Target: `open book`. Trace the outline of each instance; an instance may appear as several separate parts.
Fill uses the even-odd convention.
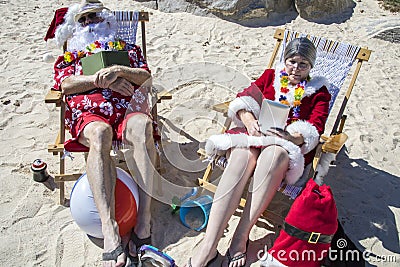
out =
[[[262,103],[259,119],[260,131],[264,134],[266,134],[267,130],[273,127],[284,129],[289,115],[290,107],[286,105],[268,99],[264,99]]]
[[[130,63],[127,51],[101,51],[81,59],[83,74],[86,75],[90,75],[94,74],[99,70],[106,67],[114,65],[130,66]]]

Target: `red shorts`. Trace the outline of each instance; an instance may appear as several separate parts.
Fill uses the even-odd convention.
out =
[[[113,140],[122,143],[123,133],[126,127],[126,123],[128,119],[135,115],[139,113],[147,115],[147,114],[139,112],[130,113],[124,118],[118,120],[111,124],[109,120],[99,115],[88,112],[84,112],[80,117],[76,119],[76,123],[74,128],[69,130],[75,137],[65,141],[64,146],[65,150],[71,152],[88,152],[89,148],[79,142],[78,140],[81,132],[84,130],[85,126],[92,122],[99,121],[103,122],[112,126],[113,132]]]

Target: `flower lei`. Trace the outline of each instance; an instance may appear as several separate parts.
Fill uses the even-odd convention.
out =
[[[66,51],[64,54],[64,61],[65,61],[69,63],[77,59],[80,59],[88,55],[101,51],[118,51],[125,50],[127,44],[125,41],[121,40],[116,40],[118,41],[110,41],[104,42],[96,41],[86,46],[86,51]]]
[[[280,82],[281,84],[279,102],[283,104],[287,105],[293,108],[293,115],[291,121],[292,122],[299,120],[300,116],[300,109],[301,101],[305,92],[305,87],[307,83],[311,78],[309,76],[304,80],[297,84],[294,90],[294,100],[292,104],[288,101],[287,96],[289,92],[288,86],[289,82],[288,75],[285,70],[281,70],[280,73]]]

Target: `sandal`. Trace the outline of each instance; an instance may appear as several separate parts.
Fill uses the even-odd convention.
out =
[[[229,264],[233,262],[241,259],[245,257],[247,258],[247,251],[249,244],[249,240],[247,240],[246,243],[246,250],[245,252],[233,257],[231,257],[229,250],[228,248],[227,253],[226,255],[228,259],[228,267],[229,265]],[[239,267],[241,267],[246,265],[246,258],[244,264]]]
[[[105,261],[109,261],[114,260],[116,263],[118,258],[123,252],[124,254],[124,250],[121,245],[118,245],[115,249],[110,252],[104,252],[102,255],[102,260]]]
[[[146,245],[151,245],[151,236],[150,236],[146,238],[140,239],[132,229],[130,240],[131,241],[133,242],[136,248],[136,252],[137,252],[136,256],[131,255],[129,252],[129,244],[128,242],[127,249],[127,256],[135,267],[139,262],[139,256],[138,258],[139,251],[141,246]]]
[[[207,267],[211,264],[217,260],[219,253],[217,252],[215,256],[204,266]],[[189,258],[188,262],[187,267],[192,267],[191,262],[191,258]]]

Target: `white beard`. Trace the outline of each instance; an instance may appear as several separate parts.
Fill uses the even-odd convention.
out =
[[[76,24],[73,36],[68,42],[68,51],[86,51],[86,46],[96,41],[102,42],[115,41],[116,29],[116,25],[115,20],[113,21],[109,19],[106,19],[102,22],[94,24],[90,24],[84,27],[78,23]]]

